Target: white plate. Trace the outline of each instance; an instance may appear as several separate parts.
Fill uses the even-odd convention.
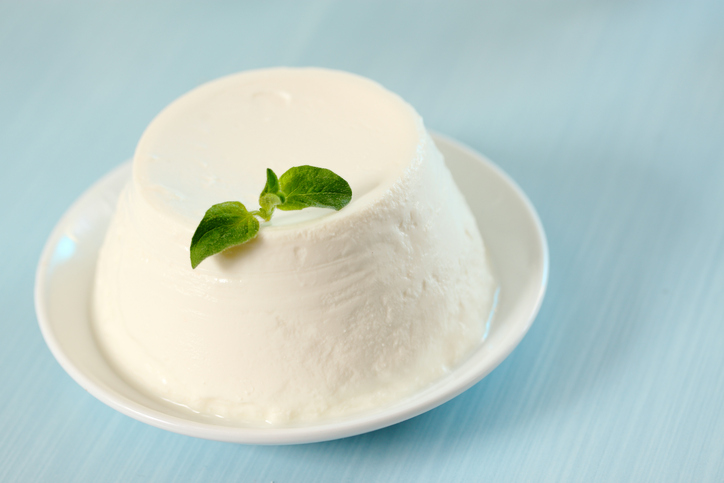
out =
[[[548,273],[548,250],[544,232],[535,210],[523,192],[508,176],[484,157],[448,138],[436,134],[435,140],[476,217],[501,288],[498,307],[486,340],[472,355],[442,379],[417,394],[389,406],[343,419],[290,427],[248,427],[194,417],[143,394],[123,380],[114,372],[98,350],[91,328],[89,306],[96,258],[120,191],[130,177],[131,163],[125,163],[98,181],[75,202],[57,224],[43,250],[36,274],[35,303],[41,331],[53,355],[72,378],[96,398],[113,408],[138,420],[160,428],[191,436],[222,441],[257,444],[284,444],[322,441],[355,435],[391,425],[428,411],[461,393],[490,373],[518,344],[533,322],[544,296]]]

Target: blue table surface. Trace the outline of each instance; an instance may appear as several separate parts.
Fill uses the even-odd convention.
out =
[[[242,481],[261,482],[340,481],[724,481],[724,54],[724,2],[609,0],[419,1],[207,2],[175,1],[0,1],[0,268],[0,481]],[[155,429],[113,411],[85,392],[57,365],[40,335],[33,306],[34,269],[44,242],[59,217],[85,188],[132,154],[138,138],[153,116],[179,95],[204,82],[239,70],[278,65],[312,65],[348,70],[379,81],[414,105],[431,128],[449,135],[486,154],[518,181],[540,212],[552,252],[549,289],[538,318],[520,346],[490,376],[456,399],[419,417],[373,433],[326,443],[277,447],[248,446],[200,440]]]

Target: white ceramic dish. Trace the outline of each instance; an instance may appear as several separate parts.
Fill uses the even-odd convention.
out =
[[[43,250],[36,274],[35,303],[41,331],[53,355],[74,380],[99,400],[122,413],[159,428],[191,436],[222,441],[255,444],[285,444],[323,441],[360,434],[397,423],[436,407],[466,390],[484,377],[509,355],[525,334],[536,316],[544,295],[548,273],[548,248],[543,228],[533,207],[523,192],[508,176],[484,157],[446,137],[435,134],[435,140],[477,219],[500,285],[500,295],[496,313],[489,328],[487,338],[473,354],[442,379],[422,391],[394,404],[347,418],[289,427],[229,424],[220,419],[200,416],[155,399],[139,391],[116,374],[99,351],[92,332],[89,307],[96,258],[120,191],[130,176],[131,164],[125,163],[98,181],[71,206],[54,229]]]

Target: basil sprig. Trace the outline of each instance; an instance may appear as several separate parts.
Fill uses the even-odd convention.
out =
[[[279,179],[271,169],[267,169],[267,182],[259,197],[260,210],[249,212],[242,203],[237,201],[225,202],[213,205],[205,214],[192,237],[190,252],[191,265],[194,269],[205,259],[228,248],[246,243],[256,237],[261,226],[256,216],[268,222],[277,208],[284,211],[300,210],[309,207],[331,208],[338,211],[351,201],[352,191],[348,183],[341,177],[327,169],[310,166],[291,167]]]

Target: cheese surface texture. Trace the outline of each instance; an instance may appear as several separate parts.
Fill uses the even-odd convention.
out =
[[[294,423],[348,415],[392,403],[437,380],[481,343],[496,288],[476,222],[417,113],[404,101],[372,81],[350,74],[331,70],[278,68],[240,73],[205,84],[176,100],[155,118],[141,138],[134,157],[132,179],[122,193],[98,259],[92,309],[96,338],[111,364],[131,383],[148,393],[200,413],[239,422]],[[192,271],[189,256],[190,239],[206,210],[217,202],[240,201],[250,210],[256,210],[268,167],[280,175],[292,166],[326,167],[348,181],[354,194],[350,204],[338,212],[317,208],[288,212],[276,211],[271,221],[263,223],[256,239],[208,258]]]

